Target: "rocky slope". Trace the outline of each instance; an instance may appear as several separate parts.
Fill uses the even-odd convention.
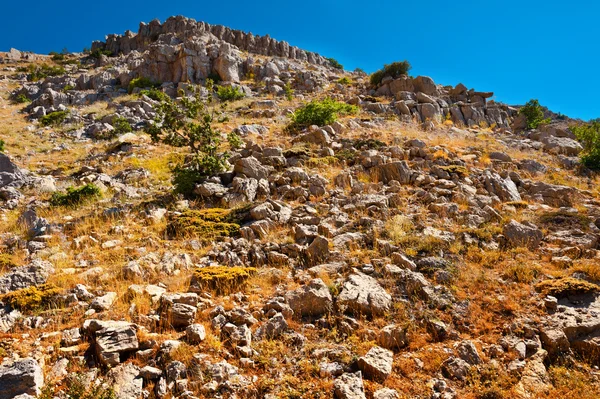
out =
[[[138,34],[112,35],[92,46],[95,57],[83,54],[52,57],[17,52],[0,53],[0,135],[6,147],[0,158],[0,398],[56,397],[179,398],[599,398],[598,368],[600,364],[599,267],[600,206],[597,177],[580,168],[577,156],[582,148],[569,128],[571,121],[548,112],[553,122],[529,131],[517,108],[491,100],[493,93],[438,85],[429,76],[387,78],[373,88],[364,74],[336,70],[325,58],[274,40],[175,16],[164,23],[141,24]],[[245,144],[230,155],[227,171],[197,182],[189,199],[172,193],[171,169],[186,156],[186,150],[152,142],[143,131],[157,116],[158,98],[138,85],[141,77],[170,97],[190,95],[197,88],[205,98],[216,95],[203,86],[209,76],[244,93],[244,99],[214,105],[226,115],[214,124],[224,133],[238,132]],[[360,111],[326,126],[313,126],[293,134],[286,129],[292,112],[312,100],[328,97],[357,106]],[[57,193],[88,184],[99,188],[101,195],[71,206],[59,202]],[[41,63],[64,67],[53,72]],[[123,131],[124,120],[134,131]]]

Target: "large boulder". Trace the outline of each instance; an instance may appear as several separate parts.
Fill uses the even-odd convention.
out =
[[[28,265],[16,268],[10,272],[1,276],[0,279],[0,294],[2,294],[36,285],[44,284],[50,274],[53,270],[52,266],[49,262],[38,259],[35,259]]]
[[[336,379],[334,383],[334,394],[335,398],[340,399],[366,399],[362,377],[361,372],[359,371],[355,373],[345,373]]]
[[[508,177],[504,179],[494,172],[487,170],[484,175],[484,182],[486,190],[491,194],[497,196],[503,201],[521,201],[521,197],[515,184],[512,180]]]
[[[412,172],[408,165],[405,161],[399,161],[385,164],[377,167],[377,170],[380,181],[386,184],[393,180],[397,181],[402,184],[410,184]]]
[[[369,350],[365,356],[358,359],[358,367],[365,375],[368,378],[381,382],[385,381],[392,371],[393,357],[393,353],[389,350],[376,346],[375,346]]]
[[[302,317],[303,316],[311,316],[318,317],[331,311],[333,305],[333,301],[328,286],[320,279],[313,279],[305,286],[297,289],[286,294],[286,298],[295,315]]]
[[[543,232],[533,224],[523,224],[511,219],[511,221],[503,227],[503,233],[509,244],[514,247],[527,247],[531,249],[536,249],[540,244],[543,238]]]
[[[20,187],[26,183],[26,177],[24,172],[19,168],[10,160],[8,156],[0,152],[0,188],[7,186]]]
[[[41,393],[41,389],[44,383],[43,372],[37,361],[31,358],[27,358],[13,362],[12,364],[7,364],[0,366],[0,399],[12,399],[20,395],[30,395],[36,397]]]
[[[95,347],[96,353],[101,363],[107,366],[115,366],[120,363],[122,355],[136,351],[139,347],[137,335],[137,325],[122,321],[113,321],[85,320],[83,327],[83,331],[95,338]]]
[[[527,194],[531,196],[532,198],[550,206],[559,207],[565,207],[572,206],[574,201],[578,196],[578,190],[572,187],[559,185],[555,185],[543,182],[535,182],[528,187]]]
[[[382,315],[391,308],[391,297],[379,283],[374,278],[361,273],[357,273],[349,276],[337,298],[337,303],[340,309],[369,316],[373,316]]]
[[[259,180],[268,178],[270,170],[269,168],[264,166],[254,157],[250,156],[250,157],[240,159],[235,163],[234,170],[235,174],[241,174],[249,178],[253,178]]]
[[[213,67],[223,81],[234,82],[240,82],[239,73],[239,67],[241,60],[228,43],[222,43],[220,50],[220,55],[214,62]]]

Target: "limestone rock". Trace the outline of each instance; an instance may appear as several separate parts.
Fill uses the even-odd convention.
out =
[[[345,282],[337,299],[337,303],[340,308],[353,312],[360,313],[370,316],[376,316],[381,315],[390,309],[391,303],[391,297],[379,283],[374,278],[361,273],[357,273],[349,276],[347,281]]]
[[[335,398],[340,399],[366,399],[362,378],[361,371],[354,373],[346,373],[337,378],[334,383],[334,392]]]
[[[286,298],[295,315],[301,316],[308,316],[317,317],[328,313],[332,310],[333,302],[329,289],[321,279],[313,279],[305,286],[286,294]]]
[[[40,393],[44,382],[43,372],[37,361],[31,358],[27,358],[13,362],[12,364],[7,364],[0,366],[0,399],[12,399],[17,396],[25,394],[37,397]]]
[[[358,359],[358,368],[364,373],[366,377],[381,382],[385,380],[392,373],[393,354],[392,352],[383,348],[375,346],[369,350],[365,356]]]

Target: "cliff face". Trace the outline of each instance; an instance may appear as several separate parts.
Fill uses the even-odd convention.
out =
[[[219,40],[235,46],[239,49],[254,54],[269,56],[283,57],[320,65],[328,65],[330,61],[316,53],[305,51],[284,41],[278,41],[268,36],[259,36],[233,29],[220,25],[213,25],[181,16],[169,17],[162,25],[159,20],[154,20],[147,24],[142,22],[137,34],[127,30],[124,35],[111,34],[107,36],[105,42],[97,41],[92,44],[92,50],[100,49],[109,51],[115,54],[127,54],[135,50],[142,52],[148,49],[150,45],[156,42],[175,44],[192,41],[207,34],[211,34],[215,40]]]

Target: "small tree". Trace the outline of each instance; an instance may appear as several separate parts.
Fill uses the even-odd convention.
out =
[[[395,79],[403,75],[407,75],[411,68],[411,64],[406,60],[399,62],[394,62],[390,64],[385,64],[383,68],[373,73],[370,77],[370,83],[375,86],[379,85],[385,77],[391,77]]]
[[[337,61],[337,60],[333,58],[329,58],[327,59],[332,67],[338,69],[342,70],[344,69],[342,64]]]
[[[532,99],[525,104],[519,111],[519,113],[525,116],[527,120],[527,125],[528,129],[535,129],[539,127],[539,125],[548,123],[552,120],[548,119],[544,119],[544,112],[542,107],[537,99]]]
[[[586,124],[574,125],[570,127],[571,130],[583,146],[583,150],[580,155],[580,158],[583,165],[593,170],[600,170],[600,119],[595,119]]]
[[[154,142],[160,142],[175,147],[189,147],[191,153],[184,163],[175,167],[173,180],[176,187],[176,191],[187,195],[191,194],[196,183],[209,176],[222,172],[226,169],[229,156],[228,152],[219,152],[222,143],[221,132],[213,127],[213,123],[215,116],[214,111],[210,111],[206,102],[197,94],[192,97],[182,97],[176,100],[164,99],[155,107],[156,115],[154,122],[147,127],[146,131],[151,137]],[[230,133],[227,138],[231,147],[235,148],[241,146],[241,140],[236,133]]]

